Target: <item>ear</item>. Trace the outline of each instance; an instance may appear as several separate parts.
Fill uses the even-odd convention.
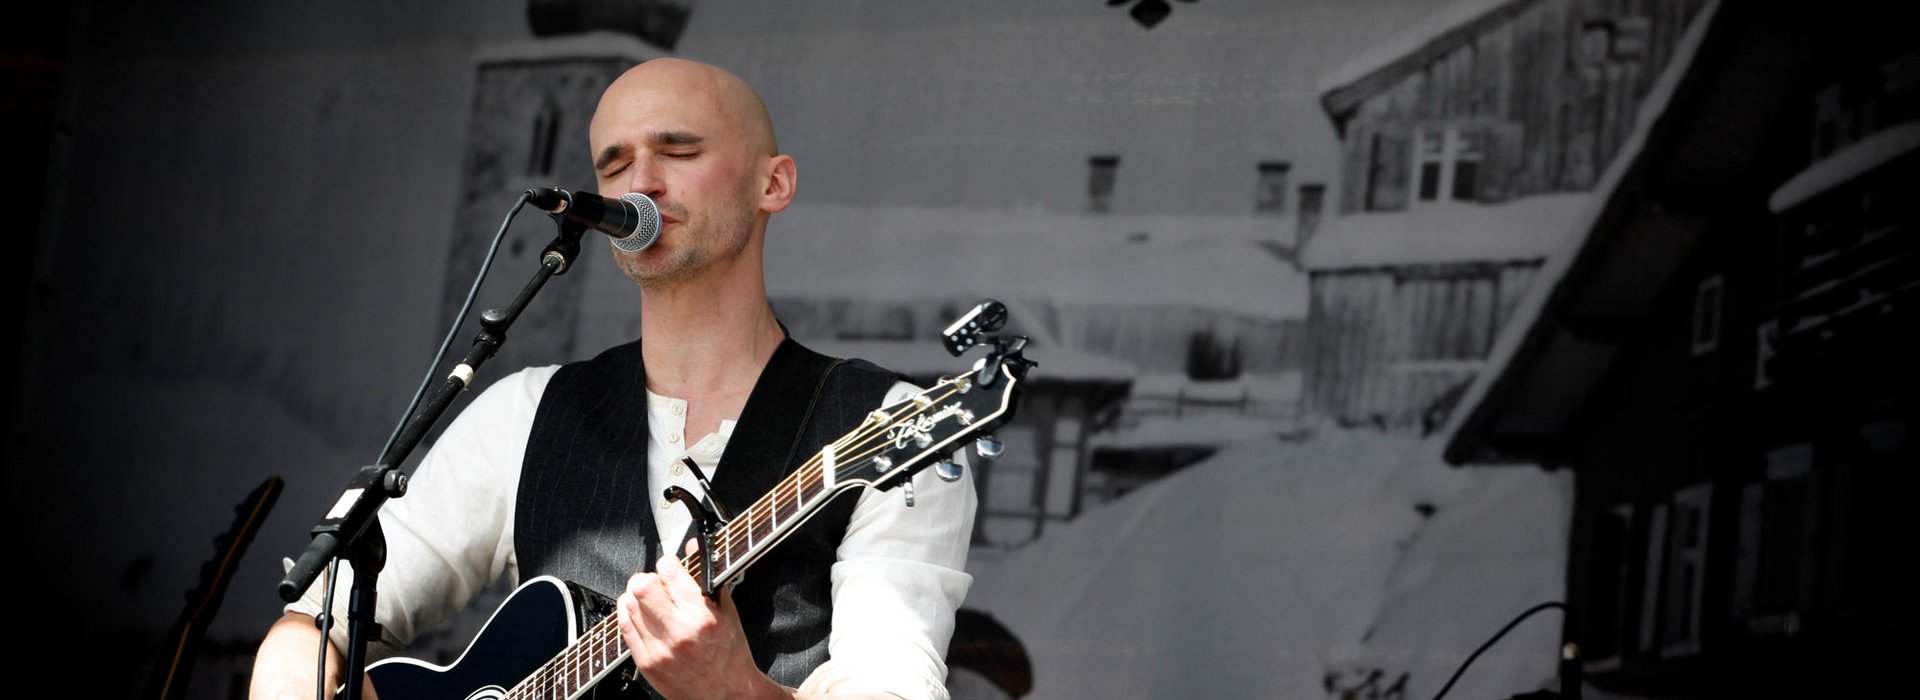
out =
[[[762,164],[766,168],[760,206],[762,211],[772,213],[784,210],[791,202],[795,193],[797,173],[795,163],[791,156],[780,154],[768,157]]]

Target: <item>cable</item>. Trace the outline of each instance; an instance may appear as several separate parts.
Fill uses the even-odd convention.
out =
[[[504,218],[491,243],[461,307],[411,401],[376,458],[376,462],[389,452],[409,421],[435,379],[453,341],[462,326],[485,279],[511,223],[532,195],[532,191],[524,191]],[[332,696],[325,687],[325,664],[333,619],[333,600],[340,559],[336,558],[328,564],[319,627],[321,633],[315,698],[325,700]],[[396,468],[400,465],[388,465]]]
[[[457,315],[409,405],[392,431],[376,460],[385,456],[392,447],[424,397],[437,375],[437,369],[444,362],[447,352],[469,312],[511,222],[531,197],[531,191],[524,191],[504,219],[493,240]]]
[[[1558,608],[1565,612],[1565,605],[1558,601],[1549,601],[1532,607],[1522,613],[1509,623],[1472,653],[1461,665],[1438,693],[1434,696],[1434,700],[1441,700],[1463,674],[1467,668],[1484,652],[1496,643],[1506,634],[1521,622],[1536,613],[1546,609]]]

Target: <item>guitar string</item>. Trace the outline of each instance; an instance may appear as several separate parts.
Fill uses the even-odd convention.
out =
[[[835,442],[836,453],[846,445],[870,439],[883,434],[886,430],[899,427],[902,422],[922,414],[945,401],[958,391],[954,389],[936,398],[930,398],[924,406],[914,399],[906,400],[907,407],[898,413],[890,414],[887,420],[878,422],[863,421],[862,425]],[[777,510],[776,495],[790,484],[794,487],[797,506],[799,502],[799,489],[802,482],[814,483],[824,471],[819,455],[815,455],[769,493],[748,509],[747,529],[743,534],[750,538],[753,533],[751,513]],[[732,528],[727,528],[712,540],[717,552],[727,552],[730,558],[732,546],[736,544]],[[864,451],[848,455],[848,462],[861,460],[883,449],[886,441],[881,439]],[[937,387],[917,396],[928,396],[939,389]],[[751,546],[751,538],[746,543]],[[952,387],[951,383],[942,386]]]
[[[552,688],[551,681],[563,672],[562,666],[579,667],[582,659],[584,650],[597,648],[601,657],[613,643],[619,643],[617,614],[608,616],[584,633],[579,644],[574,645],[509,691],[508,698],[525,698],[522,689],[531,690],[529,683],[539,680],[539,685]],[[951,388],[947,393],[923,405],[916,399],[928,396],[938,389],[930,390],[904,402],[906,406],[901,412],[889,414],[888,420],[877,422],[863,421],[861,425],[834,442],[836,449],[870,439],[888,428],[898,427],[901,421],[915,417],[957,393],[956,381],[940,385]],[[751,513],[791,485],[798,511],[802,477],[810,479],[823,474],[823,462],[817,453],[749,509],[748,526],[752,524]],[[724,551],[731,551],[733,528],[726,528],[715,539]],[[849,461],[863,459],[881,449],[884,439],[865,451],[853,455]],[[569,696],[589,679],[570,679],[565,687]],[[697,575],[701,568],[698,557],[687,557],[691,564],[685,564],[690,574]],[[627,653],[621,643],[622,651],[598,666],[602,668],[618,663]]]

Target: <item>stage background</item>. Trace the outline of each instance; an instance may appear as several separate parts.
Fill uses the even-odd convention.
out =
[[[96,696],[137,696],[166,665],[168,635],[243,496],[272,475],[286,487],[245,556],[194,660],[193,697],[243,697],[253,646],[280,609],[273,584],[355,470],[373,460],[416,387],[493,230],[525,187],[593,188],[583,129],[600,88],[626,64],[663,55],[713,61],[760,88],[799,171],[799,199],[769,229],[769,293],[799,339],[927,377],[961,365],[938,349],[938,325],[985,296],[1009,301],[1016,330],[1034,336],[1032,409],[1001,433],[1011,455],[979,469],[982,504],[967,605],[1016,641],[1032,687],[1003,665],[954,680],[956,697],[1431,697],[1476,648],[1526,609],[1565,598],[1576,489],[1566,463],[1451,464],[1440,455],[1495,360],[1510,355],[1552,277],[1575,252],[1651,116],[1659,114],[1716,3],[1345,0],[771,2],[759,0],[267,3],[84,1],[43,17],[42,31],[9,30],[18,101],[8,125],[28,134],[9,199],[26,299],[10,402],[7,531],[18,539],[8,597],[45,681]],[[1539,6],[1545,12],[1633,18],[1607,29],[1638,43],[1630,77],[1594,84],[1577,148],[1467,119],[1431,137],[1380,127],[1457,96],[1394,83],[1409,72],[1439,85],[1451,69],[1518,81],[1563,59],[1499,69],[1455,66],[1429,49]],[[592,238],[579,269],[550,283],[480,380],[482,386],[516,367],[579,360],[637,333],[637,295]],[[1524,620],[1460,678],[1454,697],[1499,698],[1557,686],[1563,615],[1554,609]],[[552,224],[523,212],[477,305],[498,306],[529,277]],[[448,660],[485,617],[478,612],[420,644],[418,656]]]

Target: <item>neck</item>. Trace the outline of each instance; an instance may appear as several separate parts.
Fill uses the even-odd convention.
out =
[[[705,275],[666,287],[648,288],[642,294],[641,329],[648,387],[658,394],[685,398],[728,395],[750,389],[784,337],[766,298],[764,282],[759,275]]]

